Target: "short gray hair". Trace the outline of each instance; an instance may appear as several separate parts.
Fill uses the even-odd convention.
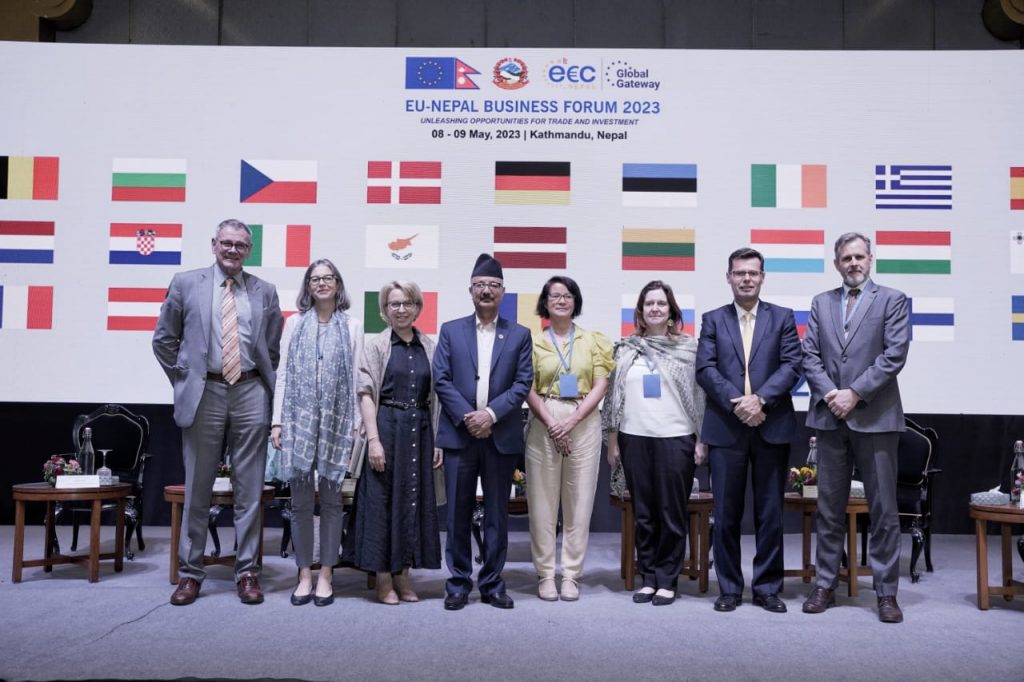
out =
[[[403,280],[392,280],[381,287],[378,300],[380,313],[382,319],[390,324],[386,314],[390,293],[395,290],[399,290],[413,302],[417,310],[417,316],[421,313],[424,305],[424,301],[420,287],[415,282]]]
[[[223,229],[227,228],[231,228],[244,231],[249,235],[250,239],[252,238],[252,232],[248,225],[241,221],[233,218],[229,218],[219,223],[216,229],[214,237],[218,237]]]
[[[837,259],[841,248],[852,241],[861,240],[865,242],[869,256],[872,252],[872,243],[870,238],[863,234],[858,232],[848,232],[839,236],[835,243],[834,250],[834,255]]]

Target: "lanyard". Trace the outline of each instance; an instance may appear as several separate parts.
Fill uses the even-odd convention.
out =
[[[558,355],[561,367],[567,372],[571,372],[572,357],[575,338],[575,325],[571,323],[569,346],[567,356],[563,355],[558,342],[551,327],[548,327],[548,332],[552,343]]]
[[[649,371],[649,374],[653,375],[656,374],[657,366],[648,358],[646,354],[641,352],[640,355],[647,367]]]

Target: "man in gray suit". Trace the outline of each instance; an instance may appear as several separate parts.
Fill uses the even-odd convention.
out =
[[[878,602],[878,620],[887,623],[901,623],[904,617],[896,600],[901,539],[896,500],[897,445],[905,424],[897,378],[906,361],[910,337],[908,302],[903,292],[876,284],[869,277],[873,260],[870,238],[858,233],[845,233],[836,240],[834,265],[843,278],[843,286],[814,297],[803,344],[803,367],[811,393],[806,424],[816,430],[818,449],[818,505],[816,567],[816,586],[802,607],[805,613],[821,613],[834,604],[845,529],[845,510],[848,502],[852,468],[855,463],[864,482],[871,519],[870,558]]]
[[[259,517],[270,417],[270,401],[277,371],[282,320],[275,286],[241,270],[252,245],[252,236],[247,224],[231,219],[221,222],[210,245],[216,261],[213,266],[174,275],[164,301],[152,342],[154,353],[174,388],[174,417],[182,432],[185,479],[185,530],[179,544],[180,582],[170,600],[173,605],[191,604],[197,598],[205,572],[203,564],[213,483],[222,453],[230,452],[237,545],[235,576],[240,601],[247,604],[260,604],[264,598],[258,582]]]

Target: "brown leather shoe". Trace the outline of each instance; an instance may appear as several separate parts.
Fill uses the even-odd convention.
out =
[[[804,613],[816,614],[825,612],[830,607],[836,604],[834,590],[816,586],[804,603],[802,609]]]
[[[237,584],[237,589],[240,600],[243,604],[261,604],[264,600],[264,596],[259,584],[257,576],[251,573],[243,575]]]
[[[880,622],[887,623],[901,623],[903,620],[903,614],[898,604],[895,596],[878,597],[878,615]]]
[[[171,605],[187,605],[192,603],[198,598],[201,584],[193,578],[186,577],[181,578],[177,587],[170,599]]]

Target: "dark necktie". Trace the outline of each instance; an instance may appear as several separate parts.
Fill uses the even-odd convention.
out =
[[[845,325],[847,329],[849,326],[851,317],[859,295],[860,293],[860,289],[854,288],[849,290],[845,316]]]

